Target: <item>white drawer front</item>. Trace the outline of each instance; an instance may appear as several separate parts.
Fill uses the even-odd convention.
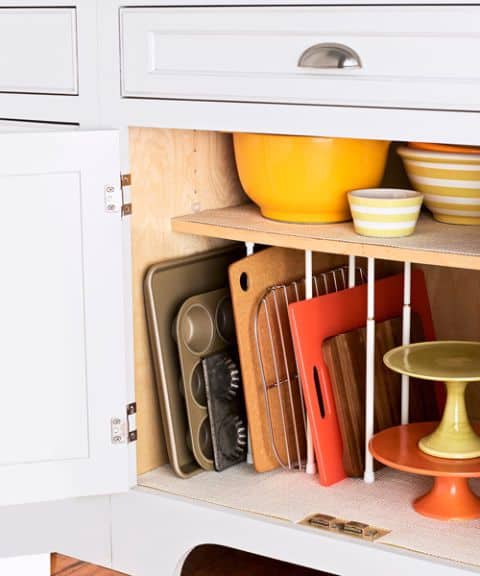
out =
[[[55,94],[74,95],[78,94],[76,12],[74,8],[0,8],[0,92]]]
[[[153,8],[125,8],[121,10],[122,90],[123,97],[169,98],[238,101],[289,102],[312,104],[480,110],[480,7],[457,6],[338,7]],[[298,67],[299,58],[307,48],[322,43],[341,44],[354,50],[360,58],[361,68],[325,69]]]

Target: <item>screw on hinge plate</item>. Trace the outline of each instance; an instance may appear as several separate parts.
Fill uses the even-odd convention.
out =
[[[111,185],[105,185],[104,188],[104,204],[105,212],[110,213],[117,213],[121,211],[122,207],[122,195],[119,191],[117,186]]]
[[[126,425],[126,421],[121,419],[122,418],[114,417],[111,420],[111,440],[112,444],[121,444],[125,442],[126,436],[125,431]]]

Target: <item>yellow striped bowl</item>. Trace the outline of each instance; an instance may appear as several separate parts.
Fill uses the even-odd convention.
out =
[[[403,160],[408,175],[413,187],[424,194],[426,207],[432,212],[435,219],[442,222],[453,224],[480,225],[480,154],[443,153],[430,151],[423,151],[406,147],[402,147],[397,150]]]
[[[353,191],[348,194],[355,232],[364,236],[387,237],[397,237],[411,235],[414,231],[419,215],[423,199],[422,194],[412,190],[381,188],[374,188]]]

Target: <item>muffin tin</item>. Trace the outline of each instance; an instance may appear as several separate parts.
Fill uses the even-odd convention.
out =
[[[208,410],[208,406],[202,360],[211,355],[224,350],[231,342],[234,337],[234,328],[233,317],[228,288],[220,289],[190,297],[184,302],[179,311],[175,323],[175,331],[185,394],[185,402],[187,411],[192,450],[196,460],[201,467],[206,470],[214,470],[214,455]]]
[[[241,381],[239,363],[237,358],[233,356],[232,351],[228,351],[214,354],[202,361],[212,438],[215,469],[221,471],[233,465],[246,460],[247,450],[247,426]]]

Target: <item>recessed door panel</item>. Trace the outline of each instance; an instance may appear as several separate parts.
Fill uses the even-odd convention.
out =
[[[124,274],[123,228],[119,179],[118,138],[115,132],[79,132],[0,134],[0,204],[2,211],[0,222],[0,391],[2,401],[0,423],[0,505],[114,492],[128,488],[127,442],[112,442],[111,420],[117,418],[124,425],[126,418],[126,312],[123,296]]]

